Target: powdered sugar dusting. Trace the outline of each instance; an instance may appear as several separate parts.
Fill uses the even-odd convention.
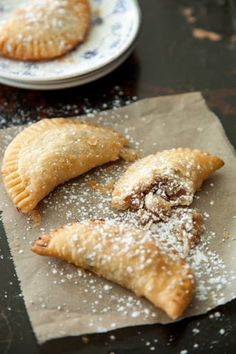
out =
[[[34,276],[34,281],[41,280],[42,288],[37,286],[37,293],[26,296],[26,303],[30,312],[44,311],[55,311],[57,319],[57,324],[67,320],[82,333],[93,331],[104,331],[127,325],[127,320],[132,324],[142,323],[167,322],[166,318],[149,303],[114,284],[86,272],[62,261],[42,259],[33,255],[37,267]],[[51,227],[57,227],[69,222],[80,221],[90,218],[110,218],[116,222],[120,221],[137,225],[137,220],[135,214],[131,212],[121,212],[113,210],[110,206],[112,186],[127,166],[128,162],[120,161],[98,168],[83,176],[58,187],[55,191],[42,201],[40,208],[42,219],[41,225],[34,228],[30,217],[25,224],[25,218],[10,208],[10,201],[5,198],[4,201],[11,213],[7,222],[17,230],[21,227],[25,235],[14,234],[14,255],[16,262],[24,261],[25,257],[31,257],[29,246],[39,234],[48,232]],[[236,237],[225,230],[224,235],[211,224],[211,220],[215,220],[214,214],[219,202],[219,182],[224,176],[223,172],[213,181],[209,181],[204,190],[194,200],[194,208],[201,204],[205,220],[206,230],[200,237],[199,243],[191,249],[187,259],[195,273],[197,284],[196,296],[185,316],[203,312],[212,307],[211,299],[215,299],[214,306],[225,302],[224,289],[229,287],[235,278],[235,274],[220,256],[217,247],[221,241],[225,247]],[[79,105],[60,105],[61,109],[56,110],[58,116],[64,115],[68,116],[83,112],[87,113],[86,119],[90,121],[94,120],[104,125],[116,128],[127,136],[132,142],[134,147],[142,149],[142,138],[136,139],[135,130],[129,123],[129,116],[122,115],[118,109],[109,112],[101,110],[109,108],[110,103],[103,103],[107,106],[97,108],[84,102],[83,107]],[[184,255],[184,246],[182,241],[172,229],[176,222],[172,219],[162,224],[158,224],[159,229],[158,242],[166,241],[163,246],[177,249],[180,254]],[[198,326],[193,333],[196,339],[191,348],[181,348],[181,350],[191,350],[201,344],[197,342]],[[42,116],[55,116],[55,110],[51,108],[42,112]],[[123,99],[116,90],[118,104],[124,105],[128,99]],[[155,152],[159,147],[158,142],[154,141],[148,152]],[[58,336],[67,333],[67,328],[58,325]],[[11,139],[11,135],[6,132],[3,138],[6,145]],[[158,344],[153,340],[146,348],[158,348]],[[53,300],[56,294],[61,294],[59,303]],[[235,210],[230,215],[230,219],[234,222]],[[70,301],[70,297],[77,306],[76,311]],[[17,124],[23,122],[18,118],[14,118]],[[50,294],[45,295],[45,288],[50,290]],[[217,319],[219,309],[216,315],[210,315]],[[3,125],[12,124],[11,120]],[[225,336],[219,332],[218,337]],[[87,317],[83,324],[83,316]],[[209,202],[213,200],[215,205]],[[169,338],[168,343],[173,339]]]
[[[48,198],[42,201],[43,208],[42,209],[43,218],[48,217],[55,212],[60,218],[65,217],[65,223],[90,219],[111,219],[115,222],[120,222],[140,227],[138,220],[137,214],[130,211],[121,212],[117,211],[111,207],[111,190],[107,186],[112,185],[129,163],[124,162],[120,163],[110,164],[96,169],[82,178],[69,182],[65,185],[58,187],[56,192],[51,193]],[[202,236],[198,235],[199,238],[187,257],[187,260],[194,272],[197,284],[196,299],[201,302],[207,301],[210,297],[218,304],[224,303],[224,297],[220,295],[222,288],[236,278],[234,272],[229,272],[220,256],[215,252],[209,249],[210,242],[216,238],[216,234],[210,230],[206,230]],[[178,230],[180,230],[183,220],[178,217],[179,210],[178,207],[167,222],[163,222],[152,224],[152,229],[156,236],[158,242],[170,255],[170,250],[175,250],[184,257],[186,256],[186,245],[179,236]],[[134,296],[132,296],[132,306],[126,298],[124,300],[116,299],[118,312],[129,313],[128,309],[133,306]],[[193,209],[189,209],[189,215],[184,215],[190,223]],[[86,288],[88,292],[93,292],[94,289],[89,282]],[[140,302],[136,298],[139,309],[139,316],[143,315]],[[65,275],[59,282],[69,281]],[[137,311],[134,312],[133,316],[138,317]],[[64,208],[61,204],[62,199],[64,202]],[[95,182],[98,187],[93,188]],[[29,229],[31,224],[29,219]],[[190,231],[189,236],[193,236]],[[107,291],[104,287],[102,291]],[[46,232],[43,228],[41,231]]]

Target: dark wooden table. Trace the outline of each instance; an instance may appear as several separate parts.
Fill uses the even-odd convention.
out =
[[[230,10],[225,1],[140,0],[143,16],[143,26],[134,52],[121,67],[103,79],[85,86],[66,90],[49,92],[29,91],[0,86],[0,128],[24,123],[45,117],[62,116],[71,116],[97,109],[102,109],[116,105],[122,105],[135,99],[158,95],[165,95],[198,90],[202,92],[209,106],[220,118],[232,144],[236,147],[236,90],[235,86],[236,72],[236,46],[232,32],[232,26]],[[41,346],[37,346],[26,312],[4,232],[0,223],[0,353],[8,354],[25,353],[65,353],[98,354],[113,353],[117,354],[140,353],[177,353],[186,354],[185,349],[189,353],[234,353],[236,349],[236,300],[216,309],[206,315],[188,319],[171,325],[157,325],[128,328],[114,331],[115,341],[111,333],[90,335],[86,339],[79,337],[67,338],[51,341]],[[222,39],[218,41],[196,39],[192,34],[194,28],[202,28],[222,34]],[[189,19],[189,11],[186,7],[194,9],[193,20]],[[209,130],[209,140],[212,135]]]

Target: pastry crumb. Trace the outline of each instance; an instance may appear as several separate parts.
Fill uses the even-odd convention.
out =
[[[89,342],[89,338],[85,336],[82,336],[81,339],[84,344],[88,344]]]
[[[213,42],[217,42],[221,40],[222,40],[222,35],[218,33],[211,31],[206,30],[201,28],[194,28],[193,27],[192,32],[193,37],[199,40],[203,40],[205,39],[209,40]]]

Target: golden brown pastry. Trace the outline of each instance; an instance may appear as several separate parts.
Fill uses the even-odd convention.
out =
[[[33,0],[24,5],[24,7],[20,8],[13,13],[11,18],[2,26],[0,33],[0,54],[9,58],[37,61],[42,60],[52,59],[63,55],[83,41],[89,28],[91,19],[89,3],[88,0]]]
[[[209,175],[224,165],[224,162],[219,158],[199,150],[187,148],[178,148],[159,152],[154,155],[150,155],[133,163],[121,177],[116,184],[113,192],[112,201],[112,207],[123,210],[130,208],[133,210],[143,209],[148,211],[156,220],[167,220],[171,213],[171,208],[178,205],[186,206],[191,204],[193,199],[194,194],[202,185],[203,181],[207,179]]]
[[[97,166],[104,164],[108,162],[117,160],[122,152],[127,141],[124,137],[115,131],[109,128],[83,123],[77,119],[53,118],[55,119],[44,119],[24,129],[21,133],[16,136],[7,148],[4,155],[2,169],[2,174],[5,187],[11,199],[18,209],[25,213],[27,213],[34,209],[40,200],[50,193],[56,186],[84,173]]]
[[[39,255],[52,256],[65,260],[78,266],[91,271],[105,278],[121,285],[133,291],[136,295],[145,297],[149,300],[156,306],[162,309],[174,320],[179,317],[192,299],[195,285],[193,273],[185,261],[177,256],[170,257],[159,248],[151,232],[137,229],[129,225],[115,223],[111,221],[103,221],[97,220],[71,224],[55,230],[50,233],[39,238],[32,247],[32,250]]]

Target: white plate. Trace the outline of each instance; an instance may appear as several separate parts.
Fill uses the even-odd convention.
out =
[[[96,70],[92,73],[77,77],[69,79],[62,80],[59,82],[54,81],[53,83],[39,83],[27,82],[15,80],[7,79],[0,77],[0,83],[19,88],[39,90],[52,90],[68,88],[82,85],[96,80],[106,75],[115,69],[124,62],[127,57],[129,56],[133,49],[134,45],[132,45],[124,54],[115,61],[113,63],[109,64],[101,69]]]
[[[71,52],[62,58],[50,61],[33,63],[7,59],[0,56],[0,76],[8,80],[29,82],[36,81],[40,81],[61,80],[82,75],[88,74],[105,66],[117,59],[130,47],[136,37],[139,30],[141,20],[140,15],[140,11],[136,0],[90,0],[91,7],[94,14],[99,14],[99,16],[93,16],[93,25],[86,41]],[[19,6],[31,0],[0,0],[1,19],[4,19],[14,7]]]

